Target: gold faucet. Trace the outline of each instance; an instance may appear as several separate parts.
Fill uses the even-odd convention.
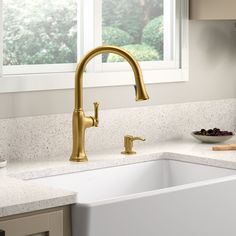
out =
[[[144,141],[145,141],[145,139],[141,137],[135,137],[130,135],[126,135],[125,137],[124,135],[124,146],[125,150],[122,152],[120,153],[127,155],[136,154],[135,150],[134,152],[133,149],[133,141],[137,140]]]
[[[73,148],[71,156],[70,161],[82,162],[88,160],[85,151],[85,132],[86,128],[97,127],[99,122],[98,117],[98,111],[99,103],[94,103],[95,117],[86,117],[83,108],[83,73],[88,62],[94,57],[100,54],[105,53],[114,53],[125,58],[128,61],[132,68],[134,73],[136,86],[135,88],[136,94],[136,101],[146,100],[149,99],[148,95],[146,91],[145,86],[143,81],[141,69],[138,63],[132,55],[128,52],[118,47],[114,46],[101,46],[92,50],[85,55],[77,66],[75,76],[75,108],[73,114],[72,128],[73,130]]]

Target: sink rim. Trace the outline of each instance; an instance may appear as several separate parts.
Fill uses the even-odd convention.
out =
[[[55,167],[53,168],[36,170],[23,172],[15,174],[10,174],[9,177],[11,177],[23,180],[28,181],[35,179],[45,178],[50,177],[70,174],[83,172],[96,170],[116,167],[129,165],[141,163],[146,162],[162,160],[170,160],[208,166],[232,170],[236,170],[236,165],[235,168],[226,165],[225,160],[209,158],[202,156],[197,156],[188,154],[184,154],[173,152],[152,152],[154,153],[140,154],[135,156],[129,157],[122,157],[118,159],[105,159],[93,161],[85,163],[74,163],[68,162],[68,166],[64,167]],[[233,164],[230,161],[226,164]],[[32,172],[34,173],[32,177]]]
[[[77,200],[76,204],[83,206],[90,207],[113,203],[116,202],[120,202],[135,199],[139,199],[139,198],[157,195],[164,194],[176,191],[183,191],[192,188],[196,188],[213,184],[221,183],[223,182],[236,180],[236,173],[231,175],[227,176],[218,177],[210,179],[202,180],[195,182],[182,184],[174,186],[166,187],[164,188],[151,190],[128,194],[110,197],[94,201],[84,202],[80,202],[79,195],[79,191],[71,191],[77,193]],[[61,176],[66,176],[76,174],[83,172],[90,172],[98,170],[114,168],[119,167],[136,164],[141,164],[147,162],[155,162],[165,160],[191,164],[195,165],[199,165],[218,168],[223,169],[236,170],[232,168],[225,168],[210,164],[205,164],[191,161],[179,160],[175,158],[165,157],[170,153],[165,152],[166,153],[158,153],[160,154],[158,158],[151,160],[147,160],[143,161],[141,160],[134,162],[108,166],[100,168],[90,169],[79,171],[75,171],[67,173],[57,174],[41,177],[32,178],[25,180],[30,182],[31,180],[40,179],[44,179],[52,177]],[[66,188],[55,186],[52,184],[50,185],[54,187],[60,189],[64,189]],[[172,153],[171,154],[183,156],[190,156],[188,155],[184,155],[176,153]],[[48,185],[43,183],[39,183],[43,185]],[[147,155],[143,156],[144,157]]]

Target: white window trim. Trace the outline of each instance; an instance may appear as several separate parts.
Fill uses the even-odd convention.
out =
[[[57,73],[47,73],[39,74],[41,73],[17,75],[2,75],[2,71],[0,67],[0,93],[13,92],[48,90],[59,89],[69,89],[74,88],[74,72],[69,69],[65,72]],[[180,57],[178,69],[174,64],[173,69],[166,69],[164,64],[162,69],[154,70],[149,70],[143,69],[144,82],[147,84],[159,83],[180,82],[188,81],[189,77],[188,68],[188,0],[175,0],[181,3],[176,7],[177,15],[177,20],[180,24],[180,37],[178,37],[174,40],[180,45],[180,51],[179,53]],[[111,86],[134,85],[134,79],[130,79],[133,75],[131,69],[129,71],[109,72],[86,72],[84,75],[84,87],[98,87]],[[84,29],[83,21],[78,24],[78,32]],[[78,56],[81,57],[82,51],[78,43]],[[82,1],[79,1],[79,9],[84,8]],[[0,29],[0,41],[2,36],[2,23]],[[83,43],[84,41],[83,36],[77,40]],[[0,55],[0,65],[2,65],[2,55]],[[0,11],[2,8],[2,0],[0,0]],[[2,50],[2,43],[0,43],[0,53]],[[2,20],[0,13],[0,24]],[[92,34],[94,38],[96,32]]]
[[[63,64],[47,64],[27,65],[23,65],[7,66],[3,66],[3,75],[10,76],[18,75],[33,74],[41,74],[60,73],[64,73],[71,72],[75,71],[76,66],[76,62],[74,65],[73,63],[69,64],[64,63],[66,64],[61,63]]]

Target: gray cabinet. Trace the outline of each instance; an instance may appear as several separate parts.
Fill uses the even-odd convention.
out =
[[[68,213],[65,209],[57,209],[59,210],[54,210],[47,212],[39,213],[17,216],[16,218],[12,217],[6,219],[0,220],[0,236],[71,236],[70,229],[70,217]],[[2,235],[1,233],[2,230]]]
[[[190,19],[197,20],[235,20],[236,18],[236,0],[188,0],[190,1],[189,6],[190,4]]]

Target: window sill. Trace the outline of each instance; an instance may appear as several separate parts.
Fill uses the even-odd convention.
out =
[[[61,73],[39,74],[16,75],[12,76],[3,76],[0,80],[1,87],[0,88],[0,93],[20,92],[35,91],[47,90],[62,89],[70,89],[74,88],[74,73],[70,72],[71,73]],[[132,71],[129,72],[125,71],[123,72],[112,72],[94,73],[88,72],[84,74],[84,88],[98,87],[115,86],[134,85],[134,76]],[[188,70],[182,69],[173,69],[169,70],[144,70],[143,75],[145,84],[164,83],[177,82],[181,82],[188,81]]]

